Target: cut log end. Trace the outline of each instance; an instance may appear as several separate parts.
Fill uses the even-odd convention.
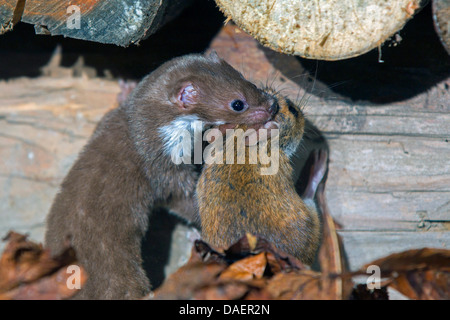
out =
[[[421,0],[398,0],[386,2],[380,1],[372,1],[348,2],[336,0],[322,0],[315,2],[303,0],[262,0],[254,1],[246,0],[237,2],[230,0],[215,0],[220,9],[227,17],[231,17],[240,28],[254,37],[262,44],[276,51],[300,56],[305,58],[325,60],[339,60],[354,57],[367,52],[374,48],[378,47],[393,35],[402,29],[405,24],[422,6]]]

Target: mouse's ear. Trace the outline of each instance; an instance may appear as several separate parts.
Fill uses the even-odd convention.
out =
[[[197,103],[197,102],[199,95],[198,89],[196,89],[196,88],[192,82],[184,82],[183,84],[182,82],[180,89],[175,92],[175,96],[172,98],[177,105],[181,108],[184,109],[188,109]]]
[[[220,58],[215,50],[211,50],[206,56],[211,60],[215,62],[221,62],[221,58]]]

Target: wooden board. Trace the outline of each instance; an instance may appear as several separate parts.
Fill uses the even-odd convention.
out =
[[[384,257],[394,252],[400,252],[415,248],[421,248],[425,247],[436,248],[449,248],[450,240],[450,233],[448,230],[437,232],[398,232],[382,231],[378,232],[358,231],[340,231],[343,238],[345,253],[351,269],[353,270],[361,268],[364,265],[379,258]]]

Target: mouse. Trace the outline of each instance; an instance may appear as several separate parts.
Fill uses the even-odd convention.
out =
[[[198,207],[196,203],[195,190],[203,161],[174,161],[180,150],[180,135],[187,132],[194,134],[196,129],[203,131],[212,126],[242,124],[256,125],[268,122],[272,117],[270,109],[275,101],[273,97],[244,78],[243,75],[213,52],[209,54],[190,54],[167,61],[145,77],[124,96],[119,106],[109,112],[101,119],[92,135],[62,182],[47,216],[44,245],[55,255],[62,250],[68,236],[80,262],[88,274],[88,279],[74,299],[139,299],[150,292],[151,284],[142,266],[141,244],[149,223],[149,216],[156,208],[164,207],[187,221],[198,222]]]
[[[262,125],[237,125],[233,129],[239,129],[252,134],[241,135],[243,143],[240,153],[237,144],[238,135],[228,135],[231,125],[218,126],[210,130],[217,130],[209,139],[223,148],[214,147],[217,157],[205,162],[196,189],[196,195],[199,212],[202,238],[211,245],[220,248],[227,248],[249,233],[263,238],[272,243],[281,250],[295,257],[309,267],[313,263],[321,240],[321,225],[314,198],[318,185],[325,173],[326,153],[315,153],[317,164],[309,176],[303,198],[297,193],[293,177],[294,173],[292,158],[300,144],[304,133],[305,119],[301,106],[294,104],[291,100],[268,88],[267,91],[276,101],[271,120]],[[251,148],[262,148],[265,143],[268,156],[278,155],[278,159],[274,157],[277,169],[271,173],[264,173],[261,169],[268,166],[268,163],[259,152],[255,152],[253,162],[250,158]],[[227,152],[232,145],[233,160],[227,162]],[[217,131],[228,134],[221,139],[217,139]],[[265,140],[260,138],[261,129],[266,131]],[[237,159],[241,154],[243,158],[240,164]],[[276,130],[275,134],[266,132]]]

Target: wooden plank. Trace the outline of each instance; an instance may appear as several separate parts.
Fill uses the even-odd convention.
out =
[[[353,190],[357,189],[361,192],[425,192],[429,191],[450,192],[450,143],[440,138],[434,138],[395,136],[385,136],[355,135],[349,136],[344,134],[340,136],[333,135],[328,137],[331,151],[330,162],[329,189],[339,189],[349,187]]]
[[[434,232],[430,233],[414,232],[360,232],[340,231],[339,233],[343,239],[345,251],[349,264],[351,270],[357,270],[365,264],[393,253],[407,250],[417,248],[429,247],[434,248],[443,248],[450,249],[450,232]]]
[[[450,229],[450,220],[449,216],[450,208],[450,192],[421,191],[415,192],[387,192],[373,193],[346,188],[336,189],[327,189],[327,195],[329,206],[333,208],[333,215],[345,230],[377,231],[415,231],[420,230],[429,231]]]
[[[448,103],[443,103],[439,109],[427,109],[425,105],[421,108],[418,108],[412,103],[405,102],[401,105],[366,106],[356,105],[338,105],[316,101],[312,101],[309,105],[305,107],[306,113],[319,129],[323,129],[325,134],[329,134],[334,133],[342,135],[352,134],[363,135],[394,136],[419,137],[427,137],[440,138],[444,141],[450,139],[450,129],[448,125],[450,121],[450,107]],[[440,86],[444,86],[446,84],[441,82]]]

